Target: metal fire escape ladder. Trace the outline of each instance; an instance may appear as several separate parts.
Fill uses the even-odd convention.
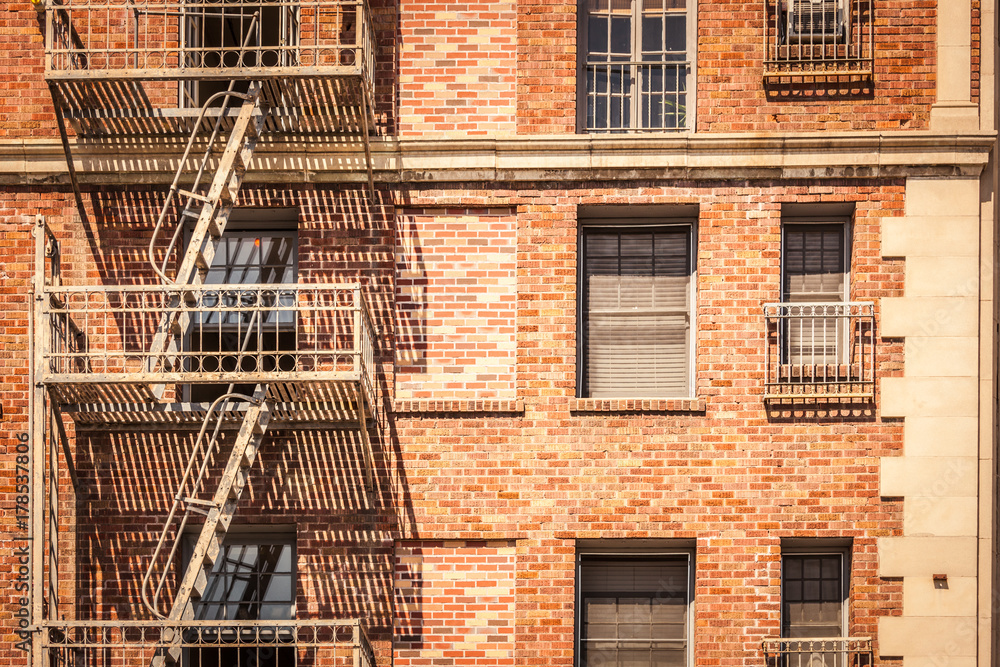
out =
[[[180,189],[179,183],[194,137],[203,116],[199,117],[163,207],[150,244],[150,259],[156,272],[164,283],[176,285],[181,288],[173,297],[152,339],[146,372],[151,373],[174,366],[183,336],[191,321],[185,307],[195,299],[193,292],[185,291],[182,287],[202,285],[214,258],[217,246],[225,230],[234,204],[268,114],[267,103],[262,100],[262,89],[259,82],[251,82],[247,95],[227,90],[210,97],[201,113],[219,96],[241,98],[243,102],[232,129],[226,146],[220,158],[212,181],[205,194],[198,193],[200,180],[212,156],[211,148],[225,114],[225,103],[198,170],[191,190]],[[160,265],[156,263],[153,255],[157,237],[177,194],[187,198],[180,220]],[[166,276],[164,268],[185,227],[185,219],[194,219],[195,223],[175,278],[171,280]],[[164,385],[156,384],[151,387],[156,398],[163,397]]]
[[[268,114],[260,82],[251,80],[247,94],[234,92],[232,82],[227,90],[210,97],[203,106],[162,209],[150,245],[150,262],[163,283],[177,287],[153,337],[146,372],[153,375],[175,365],[191,318],[188,309],[196,298],[194,291],[185,288],[203,286]],[[195,619],[195,602],[204,595],[212,566],[220,555],[226,535],[261,444],[270,416],[266,385],[258,384],[250,397],[233,393],[234,385],[210,406],[142,585],[143,602],[155,616],[173,621]],[[247,409],[211,501],[199,496],[208,479],[208,470],[217,445],[224,415],[234,401],[244,401]],[[189,517],[201,513],[205,518],[167,613],[160,608],[160,596],[169,577],[169,567],[177,555]],[[225,99],[190,190],[178,187],[191,149],[208,107],[221,96]],[[200,182],[206,171],[231,98],[243,100],[207,191],[201,192]],[[178,195],[185,198],[185,205],[160,267],[153,257],[157,236]],[[165,275],[166,265],[189,219],[195,222],[174,280]],[[157,652],[153,659],[154,666],[180,662],[180,637],[172,637],[172,645]],[[216,423],[207,445],[202,448],[203,438],[218,407]],[[158,398],[163,395],[165,384],[154,384],[152,390]],[[240,351],[244,353],[254,327],[249,327]],[[155,576],[158,565],[164,568]]]

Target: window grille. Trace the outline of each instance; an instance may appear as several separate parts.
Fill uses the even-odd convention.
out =
[[[764,0],[766,17],[765,38],[765,78],[797,76],[802,77],[848,75],[858,77],[871,77],[873,73],[874,16],[873,0]]]

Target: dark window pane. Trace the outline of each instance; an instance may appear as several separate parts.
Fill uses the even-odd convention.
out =
[[[608,39],[609,17],[605,15],[597,16],[590,15],[588,23],[588,47],[589,53],[593,56],[590,60],[604,60],[595,56],[601,54],[606,54],[608,51]]]
[[[623,55],[631,55],[632,51],[631,40],[631,18],[627,16],[611,16],[611,53]]]
[[[663,49],[663,17],[659,16],[652,16],[644,15],[642,22],[642,50],[645,52],[652,52],[658,55]]]

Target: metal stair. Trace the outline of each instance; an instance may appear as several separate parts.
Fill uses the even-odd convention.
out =
[[[260,82],[251,82],[246,95],[229,90],[218,93],[207,100],[193,132],[160,214],[150,245],[150,258],[157,273],[163,282],[181,287],[203,285],[207,275],[260,136],[268,113],[267,103],[262,99],[262,88]],[[175,365],[183,335],[190,323],[190,318],[185,308],[195,297],[181,288],[171,299],[150,344],[146,373],[153,373],[171,368]],[[206,109],[220,96],[224,97],[222,109],[190,189],[182,189],[179,185],[190,150]],[[230,98],[242,99],[242,104],[207,191],[203,195],[201,181],[212,157],[212,149],[226,115]],[[186,198],[173,236],[159,265],[154,261],[155,242],[176,197]],[[165,273],[166,265],[185,228],[187,219],[195,222],[175,277],[172,281]],[[162,397],[164,385],[155,383],[152,387],[154,397]]]
[[[257,385],[251,397],[228,392],[214,402],[198,436],[195,449],[189,461],[150,565],[142,581],[142,598],[148,609],[159,618],[172,621],[194,620],[196,615],[195,605],[205,594],[213,565],[219,558],[231,522],[257,456],[270,418],[270,405],[266,400],[267,386]],[[210,500],[205,498],[204,489],[208,480],[208,470],[217,447],[224,410],[232,400],[247,400],[249,404],[221,477]],[[178,557],[188,521],[196,515],[205,517],[168,612],[161,609],[161,594],[170,577],[170,565]],[[153,658],[152,667],[160,667],[180,661],[181,647],[174,645],[160,649]],[[202,447],[211,418],[217,411],[218,416],[213,432],[206,445]],[[181,637],[172,637],[164,641],[179,643]],[[157,572],[157,565],[163,565],[163,569]]]
[[[191,319],[187,309],[195,297],[187,287],[203,286],[269,112],[259,82],[250,82],[247,94],[235,92],[232,87],[208,98],[195,125],[150,241],[150,260],[163,283],[177,286],[153,336],[146,373],[154,374],[173,367]],[[266,385],[258,384],[250,397],[233,392],[234,385],[209,408],[142,584],[142,601],[156,617],[172,621],[195,620],[195,604],[205,594],[212,567],[221,554],[224,540],[260,447],[270,416]],[[211,464],[217,451],[224,414],[241,401],[248,405],[222,475],[210,499],[206,491]],[[190,189],[182,189],[179,185],[191,149],[207,110],[219,96],[224,101]],[[196,514],[204,518],[199,533],[168,610],[161,597],[181,547],[187,525]],[[210,183],[204,192],[203,181],[232,98],[243,100]],[[176,229],[159,266],[154,259],[155,241],[176,199],[185,199]],[[164,645],[152,658],[153,667],[179,663],[181,659],[180,636],[162,638]],[[166,265],[189,220],[195,222],[174,280],[166,277]],[[162,397],[165,384],[152,384],[153,395]],[[205,435],[214,416],[216,420],[210,438]]]

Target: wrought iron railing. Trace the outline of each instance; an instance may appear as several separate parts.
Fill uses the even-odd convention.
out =
[[[875,339],[874,304],[869,302],[818,303],[768,303],[763,306],[767,333],[765,367],[765,399],[805,398],[818,399],[870,399],[874,397]]]
[[[372,83],[375,39],[371,14],[366,0],[39,0],[45,7],[45,72],[48,79],[64,80],[171,79],[257,79],[304,76],[359,74]],[[254,16],[262,27],[248,44],[244,44]]]
[[[53,622],[41,626],[41,645],[51,664],[61,667],[149,667],[157,655],[172,649],[181,649],[190,665],[269,665],[273,667],[294,667],[328,665],[332,667],[375,667],[375,657],[363,623],[358,620],[328,621],[235,621],[131,622],[127,621]]]
[[[373,390],[375,345],[372,320],[359,284],[273,284],[261,285],[66,287],[46,288],[43,293],[42,317],[48,324],[48,335],[43,354],[43,378],[46,383],[86,384],[101,383],[255,383],[313,381],[353,381]],[[150,346],[165,313],[175,313],[174,321],[187,321],[187,327],[171,332],[173,346],[168,343],[159,353],[150,353]]]
[[[770,665],[777,667],[873,667],[873,651],[871,637],[836,637],[834,638],[768,638],[763,641],[762,650]]]
[[[874,64],[874,17],[873,0],[764,0],[766,23],[764,37],[765,58],[764,63],[764,77],[851,75],[862,77],[872,77]]]
[[[683,130],[687,128],[687,78],[690,66],[687,61],[667,62],[625,62],[586,63],[587,88],[586,113],[586,128],[588,132],[656,131]]]

